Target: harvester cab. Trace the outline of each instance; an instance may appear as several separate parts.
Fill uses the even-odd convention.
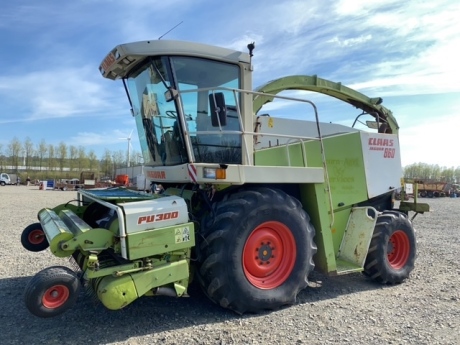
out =
[[[213,302],[240,313],[268,310],[295,303],[298,292],[307,286],[309,273],[315,268],[325,274],[336,275],[359,272],[383,284],[402,283],[414,268],[416,249],[415,233],[408,212],[422,213],[429,210],[426,204],[406,203],[404,208],[396,209],[393,203],[394,192],[401,184],[402,171],[397,123],[391,112],[383,106],[381,98],[370,98],[345,86],[313,76],[292,76],[274,80],[253,91],[251,57],[255,45],[249,45],[250,53],[188,42],[156,40],[119,45],[108,54],[99,67],[102,77],[123,81],[138,132],[147,175],[153,185],[161,186],[161,193],[146,194],[123,189],[79,190],[77,205],[68,203],[39,211],[39,220],[25,229],[21,238],[24,247],[35,252],[48,247],[58,257],[71,257],[80,275],[65,267],[54,267],[40,271],[26,287],[26,305],[33,314],[44,317],[60,314],[72,306],[82,285],[91,290],[108,309],[121,309],[143,295],[188,296],[187,289],[193,277]],[[302,90],[319,92],[343,101],[363,111],[351,124],[321,122],[315,103],[305,99],[279,95],[284,90]],[[293,120],[261,113],[263,106],[275,99],[302,106],[305,118]]]

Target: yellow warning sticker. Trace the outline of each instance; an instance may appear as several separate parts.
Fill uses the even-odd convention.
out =
[[[190,231],[189,227],[184,227],[182,228],[176,228],[175,231],[175,243],[179,243],[188,242],[190,241]]]
[[[269,128],[273,128],[274,126],[274,122],[273,118],[269,118],[268,122],[268,126]]]

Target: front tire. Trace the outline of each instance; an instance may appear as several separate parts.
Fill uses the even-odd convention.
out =
[[[25,249],[33,252],[37,252],[45,250],[49,245],[41,224],[39,223],[33,223],[26,227],[23,231],[21,235],[21,243]]]
[[[414,267],[416,255],[416,243],[415,232],[411,223],[405,215],[399,212],[393,211],[384,211],[378,218],[364,267],[364,273],[372,279],[383,284],[398,284],[408,278]]]
[[[197,277],[204,291],[211,300],[223,307],[231,309],[240,314],[247,312],[255,313],[266,310],[271,310],[295,303],[298,292],[307,286],[307,276],[314,269],[313,256],[316,252],[316,246],[313,240],[315,232],[307,214],[298,200],[281,191],[267,188],[238,192],[216,204],[213,217],[204,220],[204,238],[200,246],[201,258],[200,266],[197,272]]]
[[[80,289],[80,283],[75,272],[66,267],[60,266],[56,266],[47,268],[37,273],[29,282],[26,287],[24,297],[25,304],[27,308],[33,315],[44,318],[54,317],[63,313],[72,307],[76,302]]]

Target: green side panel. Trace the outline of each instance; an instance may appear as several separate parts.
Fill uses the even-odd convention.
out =
[[[131,275],[134,281],[138,295],[141,296],[145,294],[152,289],[156,287],[163,286],[172,283],[187,280],[189,276],[189,265],[186,259],[172,262],[163,266],[150,270],[132,274]]]
[[[290,144],[288,147],[284,146],[275,147],[256,151],[254,159],[254,164],[257,166],[284,166],[303,167],[307,166],[304,161],[300,142],[294,144]],[[307,156],[312,153],[308,152],[306,154]],[[318,167],[322,167],[321,163]],[[317,150],[319,149],[319,145],[318,148],[314,148]]]
[[[325,138],[324,137],[323,142],[326,159],[327,168],[334,208],[334,209],[360,202],[367,199],[367,192],[365,172],[360,134],[358,132]],[[289,166],[288,161],[290,161],[290,166],[300,167],[305,165],[301,145],[299,143],[290,145],[288,150],[285,145],[257,151],[254,158],[256,166]],[[304,143],[307,162],[307,167],[323,167],[320,145],[319,141],[310,141]]]
[[[315,241],[318,249],[314,259],[316,269],[324,273],[335,272],[336,270],[336,254],[333,245],[333,241],[330,224],[331,224],[331,216],[329,202],[328,203],[325,184],[305,184],[307,185],[300,185],[301,201],[306,211],[309,215],[312,223],[316,230]]]
[[[367,191],[365,170],[362,150],[361,135],[357,132],[339,136],[329,137],[323,140],[326,159],[327,169],[333,201],[334,209],[350,205],[367,199]],[[320,157],[312,155],[311,159],[309,158],[309,164],[321,164]],[[313,144],[319,145],[319,142],[307,144],[307,148]]]
[[[128,256],[130,260],[133,260],[182,249],[193,247],[195,243],[194,223],[185,223],[185,224],[158,229],[143,231],[127,235]]]
[[[357,207],[352,209],[337,257],[337,274],[344,274],[358,271],[362,271],[373,234],[377,217],[377,211],[371,207]]]
[[[325,273],[337,272],[336,259],[345,231],[351,211],[352,205],[367,200],[367,191],[365,171],[360,133],[356,132],[324,138],[323,143],[325,154],[329,184],[304,185],[300,186],[302,202],[313,223],[317,232],[315,239],[318,246],[318,251],[315,259],[315,263],[318,269]],[[255,164],[259,166],[305,166],[304,159],[300,143],[289,145],[289,160],[287,156],[287,146],[281,146],[262,150],[255,152]],[[320,141],[309,141],[304,143],[307,167],[323,167]]]
[[[120,276],[111,275],[101,278],[97,285],[97,293],[98,297],[105,307],[112,310],[122,309],[136,299],[146,294],[156,287],[178,282],[184,283],[188,282],[189,274],[189,264],[187,260],[183,259],[178,261],[166,264],[156,268],[135,273],[127,274]],[[179,296],[184,294],[187,287],[179,284],[173,284]]]
[[[334,222],[331,231],[334,251],[337,255],[339,251],[345,232],[346,228],[351,212],[351,208],[342,209],[334,211]]]

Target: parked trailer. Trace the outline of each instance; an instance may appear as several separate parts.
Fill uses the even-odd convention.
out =
[[[421,181],[417,184],[420,197],[427,197],[431,198],[436,197],[442,197],[449,196],[452,194],[458,195],[460,191],[460,185],[456,184],[449,183],[443,182],[425,182]]]
[[[101,63],[100,71],[105,78],[123,80],[138,130],[147,179],[161,186],[158,193],[141,193],[124,188],[79,190],[77,204],[71,202],[38,211],[38,221],[25,228],[21,238],[24,248],[33,251],[49,249],[56,257],[71,257],[79,273],[66,267],[54,266],[37,273],[25,287],[25,303],[32,315],[50,317],[66,312],[76,302],[81,286],[89,288],[108,309],[121,309],[140,297],[161,295],[186,297],[193,278],[213,303],[240,313],[255,313],[295,304],[298,292],[307,287],[309,273],[315,268],[325,274],[337,276],[361,271],[370,279],[383,284],[398,284],[407,279],[414,267],[416,255],[416,239],[409,212],[422,213],[429,210],[428,204],[401,201],[398,209],[393,206],[393,193],[401,182],[402,172],[397,123],[390,110],[381,105],[382,98],[370,98],[345,86],[313,76],[289,76],[269,82],[256,90],[252,89],[252,67],[253,44],[248,45],[249,53],[189,42],[154,40],[120,45],[114,48]],[[361,109],[358,118],[349,120],[350,126],[320,120],[315,103],[304,99],[278,96],[283,90],[303,90],[319,92],[339,99]],[[303,114],[311,114],[311,119],[294,120],[266,115],[263,105],[275,99],[305,108]],[[357,123],[370,126],[363,129],[355,128]]]

